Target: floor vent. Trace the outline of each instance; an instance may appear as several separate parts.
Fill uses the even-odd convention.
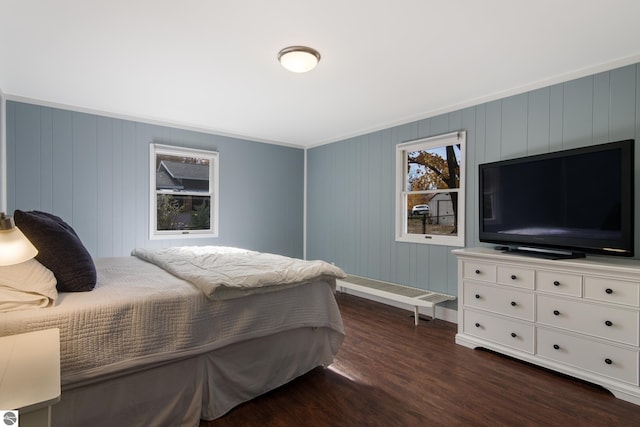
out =
[[[427,307],[432,309],[432,318],[436,319],[436,304],[446,301],[455,300],[455,296],[397,284],[353,275],[349,275],[344,279],[339,279],[337,285],[339,289],[349,289],[368,294],[377,296],[386,299],[410,305],[414,307],[414,312],[415,324],[418,325],[419,318],[418,307]]]

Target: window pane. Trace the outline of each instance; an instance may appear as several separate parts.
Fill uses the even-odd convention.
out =
[[[401,143],[396,146],[396,182],[401,185],[396,189],[396,215],[395,228],[397,241],[425,244],[456,246],[465,246],[464,225],[464,205],[465,201],[464,192],[464,159],[466,131],[457,131]]]
[[[196,157],[185,157],[162,154],[156,155],[156,190],[188,191],[209,192],[209,159]]]
[[[157,228],[159,231],[176,230],[210,230],[210,196],[195,196],[175,194],[157,194]]]
[[[408,195],[407,223],[407,234],[419,234],[440,235],[457,236],[457,219],[456,211],[453,204],[457,204],[458,192],[446,193],[440,193],[424,195]],[[423,203],[414,204],[416,200]]]
[[[459,188],[460,168],[460,146],[456,144],[421,150],[411,151],[406,152],[407,168],[406,191],[421,191],[441,189],[448,189]]]
[[[194,237],[218,237],[218,166],[219,158],[217,152],[183,147],[161,145],[151,143],[150,148],[150,195],[151,199],[150,226],[150,239],[164,239]]]

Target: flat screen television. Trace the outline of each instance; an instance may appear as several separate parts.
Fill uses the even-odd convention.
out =
[[[528,254],[551,258],[581,257],[588,253],[631,257],[634,253],[634,140],[627,140],[489,163],[479,164],[479,241],[498,244],[498,250],[523,251]]]

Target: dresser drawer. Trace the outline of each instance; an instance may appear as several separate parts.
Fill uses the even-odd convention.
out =
[[[637,350],[627,349],[582,338],[543,328],[537,328],[537,355],[552,360],[632,384],[638,386],[638,369],[639,359]]]
[[[464,310],[463,314],[464,318],[463,328],[465,333],[479,338],[487,340],[522,351],[533,354],[534,350],[534,325],[492,316],[492,315],[471,310]]]
[[[638,311],[618,307],[573,300],[569,300],[548,295],[537,294],[536,317],[539,324],[549,325],[631,345],[638,346],[639,320],[639,315]]]
[[[506,288],[503,286],[490,285],[473,282],[464,282],[464,297],[465,305],[470,307],[477,308],[530,321],[534,321],[534,303],[535,299],[533,293],[514,289]]]
[[[465,279],[481,280],[482,281],[494,283],[496,282],[496,266],[492,264],[476,262],[469,262],[465,261],[463,264],[463,275]]]
[[[500,265],[497,269],[497,282],[501,284],[533,290],[535,281],[535,270],[516,266]]]
[[[640,285],[636,282],[626,281],[600,277],[585,276],[584,281],[584,298],[607,302],[622,304],[637,307],[639,306]]]
[[[582,276],[580,275],[570,274],[561,272],[541,270],[537,272],[536,279],[536,289],[541,291],[577,297],[582,297]]]

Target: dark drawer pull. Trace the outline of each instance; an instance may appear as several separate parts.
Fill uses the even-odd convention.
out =
[[[516,280],[517,278],[517,276],[516,275],[512,275],[509,277],[513,280]]]
[[[479,274],[482,272],[478,269],[476,269],[475,272],[475,274]]]
[[[554,344],[553,347],[555,350],[559,350],[560,348],[560,346],[556,344]]]
[[[475,327],[479,328],[481,325],[480,324],[476,322],[475,325]]]
[[[605,362],[606,364],[610,365],[614,362],[611,359],[607,358],[606,357]]]
[[[613,292],[614,291],[610,288],[608,288],[604,291],[608,294],[612,294]]]
[[[515,307],[517,304],[515,301],[513,301],[509,304],[511,304],[511,306]]]
[[[516,338],[517,336],[517,334],[513,332],[509,335],[511,335],[511,337]]]
[[[554,315],[559,316],[560,314],[561,313],[557,310],[554,310],[553,313]]]
[[[560,284],[560,282],[556,280],[556,281],[553,282],[554,287],[555,286],[559,286]]]
[[[475,298],[478,299],[482,298],[481,297],[479,294],[475,294]]]
[[[605,325],[610,327],[611,326],[614,324],[610,321],[608,319],[606,322],[605,320]]]

